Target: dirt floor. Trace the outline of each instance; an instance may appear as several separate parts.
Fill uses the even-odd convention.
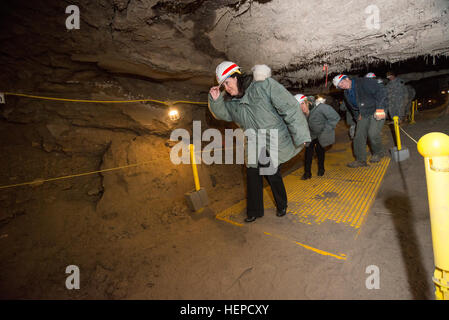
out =
[[[169,196],[163,196],[165,186],[163,181],[153,181],[153,185],[147,185],[137,169],[128,174],[104,174],[102,183],[85,177],[80,179],[82,186],[49,184],[27,187],[26,192],[19,188],[11,193],[0,193],[3,213],[0,228],[0,298],[7,299],[433,299],[433,256],[423,158],[418,154],[415,142],[403,136],[402,144],[410,150],[410,159],[399,163],[391,161],[376,198],[358,235],[348,237],[345,247],[346,260],[340,260],[312,251],[281,238],[269,237],[261,231],[261,225],[284,225],[288,219],[275,217],[273,211],[266,210],[265,217],[252,224],[241,227],[216,219],[216,214],[245,198],[244,170],[239,166],[215,165],[207,171],[210,180],[207,189],[211,203],[208,209],[200,213],[191,213],[182,202],[171,203]],[[436,131],[449,134],[449,115],[437,117],[442,111],[438,109],[418,113],[415,125],[404,125],[404,129],[417,140],[426,133]],[[68,276],[65,272],[68,264],[80,267],[80,290],[68,290],[64,284]],[[317,247],[329,241],[338,228],[330,223],[323,224],[313,236]],[[378,266],[380,273],[380,289],[367,290],[367,266]],[[283,168],[285,175],[302,165],[302,153]],[[387,124],[383,131],[386,151],[395,144]],[[348,141],[346,126],[341,122],[338,127],[337,142]],[[105,152],[103,168],[118,162],[109,154],[119,149]],[[7,147],[12,151],[22,150],[22,165],[28,159],[25,150],[19,145]],[[137,193],[146,195],[134,199],[136,203],[131,207],[125,196]],[[20,164],[9,164],[11,172],[18,172]],[[191,179],[188,167],[184,176],[174,180]],[[146,141],[130,146],[140,150]],[[165,177],[170,177],[170,170],[160,169]],[[128,208],[114,210],[114,206],[128,206]],[[32,170],[31,163],[21,170]],[[182,197],[181,186],[177,195]],[[157,165],[150,170],[159,171]],[[112,188],[113,183],[122,187]],[[308,232],[304,228],[297,232]]]

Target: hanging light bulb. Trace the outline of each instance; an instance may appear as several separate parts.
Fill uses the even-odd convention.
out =
[[[168,113],[169,119],[173,121],[176,121],[180,119],[180,115],[178,110],[176,109],[170,109]]]

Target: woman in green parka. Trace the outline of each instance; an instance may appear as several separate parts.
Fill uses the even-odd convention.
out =
[[[263,129],[277,132],[277,140],[266,138],[266,154],[258,154],[248,155],[248,150],[258,150],[258,148],[248,148],[248,143],[245,144],[245,158],[247,170],[247,217],[244,222],[252,222],[264,215],[263,198],[263,177],[264,175],[271,187],[277,208],[277,216],[285,216],[287,208],[287,197],[284,184],[279,169],[281,164],[289,160],[301,151],[306,143],[311,141],[307,120],[299,108],[298,102],[283,86],[271,77],[271,69],[264,65],[257,65],[252,70],[252,75],[242,73],[240,67],[233,62],[225,61],[217,66],[216,71],[218,85],[211,88],[209,92],[209,109],[215,118],[229,122],[233,121],[243,130],[251,129],[258,133]],[[268,157],[270,161],[270,166],[274,165],[274,170],[269,174],[262,170],[267,166],[264,157]],[[256,159],[252,163],[249,159]],[[270,159],[270,150],[273,155]],[[223,93],[219,90],[223,88]]]

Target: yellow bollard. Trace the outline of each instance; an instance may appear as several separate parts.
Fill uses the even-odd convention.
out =
[[[412,101],[412,105],[411,116],[410,124],[414,124],[416,123],[414,119],[415,111],[415,107],[416,101],[414,101],[416,100]]]
[[[200,184],[198,174],[194,146],[192,143],[189,147],[190,151],[190,157],[192,166],[193,176],[194,176],[195,190],[185,193],[185,197],[187,201],[188,206],[194,211],[198,213],[202,212],[204,208],[208,205],[209,202],[206,190],[204,188],[200,188]]]
[[[394,116],[393,118],[394,122],[395,131],[397,143],[397,150],[400,151],[401,149],[401,145],[400,136],[398,120],[399,119],[398,116]]]
[[[191,161],[193,173],[195,186],[195,190],[198,191],[200,190],[200,185],[197,168],[195,159],[194,146],[193,144],[190,144],[190,151]]]
[[[449,136],[445,134],[437,132],[433,132],[425,135],[418,141],[418,151],[424,157],[428,195],[430,214],[432,238],[434,256],[435,270],[433,279],[436,289],[435,294],[437,300],[449,300],[449,198],[448,194],[449,186]]]

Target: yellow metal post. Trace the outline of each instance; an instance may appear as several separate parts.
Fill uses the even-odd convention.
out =
[[[416,101],[414,100],[413,99],[412,104],[411,117],[410,124],[414,124],[416,123],[414,119],[415,111],[415,107]]]
[[[401,150],[401,146],[400,135],[399,129],[398,116],[394,116],[393,118],[394,122],[395,131],[397,143],[397,149],[398,151]]]
[[[435,294],[437,300],[449,300],[449,198],[448,194],[449,186],[449,136],[445,134],[437,132],[433,132],[425,135],[418,141],[418,151],[424,157],[430,214],[432,239],[434,255],[435,269],[433,280],[436,288]]]
[[[195,185],[195,190],[198,191],[200,190],[200,184],[198,174],[195,157],[194,146],[193,144],[190,144],[190,151],[191,161],[193,173]]]

